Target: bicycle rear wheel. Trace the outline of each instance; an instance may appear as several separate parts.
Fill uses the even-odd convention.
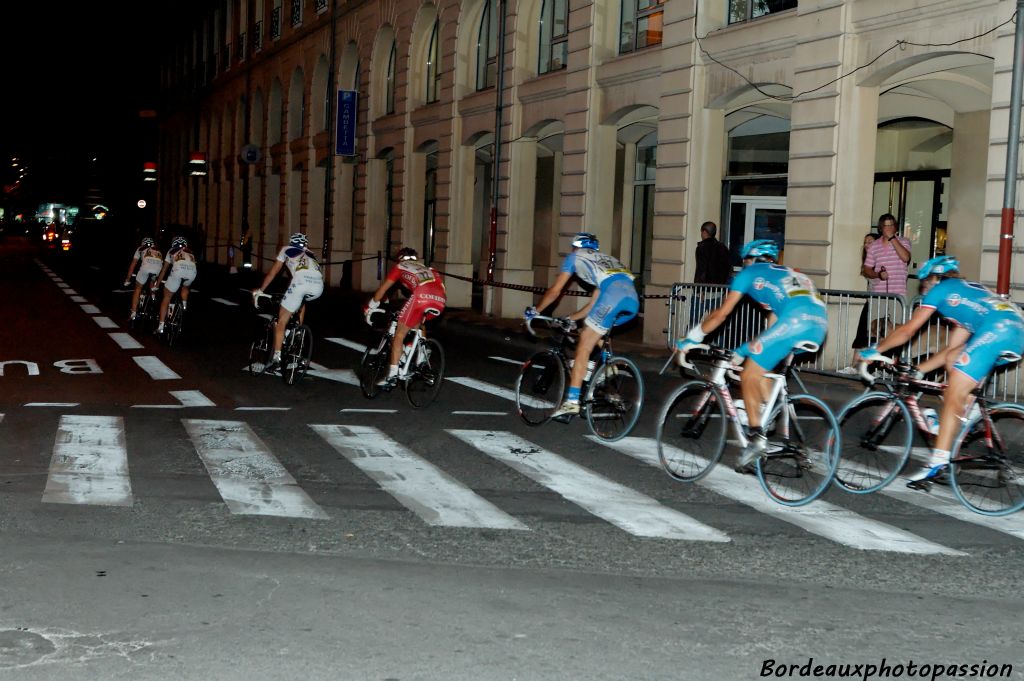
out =
[[[691,381],[679,387],[669,396],[661,410],[657,430],[658,453],[662,467],[669,476],[678,481],[693,482],[705,477],[721,458],[726,444],[729,424],[724,407],[717,390],[705,381]]]
[[[768,443],[767,451],[757,462],[756,471],[762,487],[773,500],[786,506],[800,506],[811,502],[826,490],[834,478],[841,448],[839,427],[833,414],[824,402],[810,395],[789,395],[782,408],[787,411],[784,415],[779,408],[768,421],[767,435]]]
[[[135,318],[131,323],[131,329],[146,331],[150,323],[152,315],[152,297],[144,286],[137,305]]]
[[[170,311],[166,319],[164,330],[164,334],[165,340],[168,346],[172,346],[177,339],[182,330],[183,312],[180,301],[174,304],[174,309]]]
[[[523,366],[515,384],[515,395],[518,414],[527,425],[536,426],[546,423],[561,403],[565,389],[566,371],[563,361],[556,352],[547,350],[535,353]]]
[[[957,498],[971,510],[983,515],[998,516],[1011,514],[1024,507],[1024,407],[1013,404],[1000,404],[988,410],[991,426],[980,416],[967,424],[958,437],[953,449],[950,470],[950,483]]]
[[[613,356],[596,370],[588,385],[585,408],[588,425],[595,436],[605,441],[617,441],[628,435],[634,427],[639,417],[643,405],[644,387],[642,375],[639,369],[632,360],[621,356]]]
[[[422,408],[432,403],[441,389],[445,370],[445,357],[443,349],[439,342],[433,339],[422,339],[417,350],[417,361],[406,384],[406,396],[411,405],[415,408]]]
[[[310,363],[312,348],[312,335],[309,327],[302,325],[294,328],[282,354],[282,375],[287,385],[293,385],[305,375]]]
[[[261,375],[270,359],[272,344],[271,328],[268,324],[259,328],[256,337],[252,343],[250,348],[249,359],[249,372],[253,375]]]
[[[383,389],[376,383],[386,377],[389,367],[390,335],[385,334],[381,339],[377,347],[369,347],[364,351],[358,372],[361,391],[367,399],[374,399]]]
[[[848,403],[836,418],[840,427],[842,445],[835,480],[838,486],[851,493],[864,494],[882,489],[897,477],[906,464],[911,454],[914,431],[912,418],[906,405],[895,396],[882,392],[872,392],[861,396]]]

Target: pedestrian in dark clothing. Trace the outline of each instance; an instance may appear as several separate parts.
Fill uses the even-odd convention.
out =
[[[717,227],[714,222],[708,221],[703,223],[700,229],[702,239],[696,248],[696,269],[694,283],[719,284],[727,284],[732,274],[732,269],[729,259],[729,249],[720,241],[716,239]]]

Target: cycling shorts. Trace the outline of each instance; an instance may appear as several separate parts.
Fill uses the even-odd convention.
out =
[[[600,293],[585,321],[587,325],[603,336],[612,328],[626,323],[635,317],[639,310],[639,299],[631,277],[623,275],[614,275],[601,283],[599,288]]]
[[[145,285],[150,277],[155,277],[159,275],[163,266],[163,261],[158,258],[144,258],[136,275],[136,280],[139,285]]]
[[[963,351],[952,366],[976,382],[983,380],[997,365],[1001,364],[1000,357],[1004,351],[1024,355],[1024,325],[1015,320],[1002,320],[982,326],[968,341]]]
[[[193,282],[197,274],[196,263],[186,261],[177,263],[173,265],[165,286],[167,291],[174,293],[182,286],[189,287]]]
[[[323,292],[324,286],[322,277],[318,272],[310,271],[297,271],[294,276],[281,302],[281,307],[294,314],[303,302],[319,298]]]
[[[444,309],[446,305],[446,296],[444,287],[440,283],[434,282],[421,285],[416,288],[399,313],[398,322],[414,329],[422,324],[426,315],[430,314],[434,316],[439,315]]]
[[[758,337],[746,343],[737,349],[737,353],[750,358],[765,371],[772,371],[791,353],[795,352],[798,344],[808,342],[821,346],[826,338],[828,327],[827,316],[823,313],[796,312],[781,317]]]

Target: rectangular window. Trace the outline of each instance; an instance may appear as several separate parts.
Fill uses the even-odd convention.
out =
[[[251,44],[253,52],[259,52],[262,48],[262,28],[263,22],[261,20],[255,22],[252,27],[252,37]]]
[[[568,48],[568,0],[545,0],[541,11],[538,73],[542,74],[561,69],[566,67]]]
[[[291,23],[292,27],[297,27],[301,25],[302,21],[302,10],[303,0],[291,0]]]
[[[327,10],[328,4],[328,0],[315,0],[314,4],[315,8],[315,11],[319,14]]]
[[[728,15],[728,23],[731,24],[751,20],[774,13],[795,9],[798,4],[797,0],[729,0]]]
[[[281,27],[282,11],[281,0],[275,0],[275,5],[272,10],[271,17],[271,37],[274,41],[281,37]]]
[[[620,25],[620,53],[626,53],[652,46],[661,45],[663,38],[663,24],[664,0],[622,0],[622,9]]]

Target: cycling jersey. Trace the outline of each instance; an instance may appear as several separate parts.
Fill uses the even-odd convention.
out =
[[[440,274],[435,270],[416,260],[406,260],[393,265],[385,280],[402,285],[411,295],[399,313],[398,322],[412,328],[420,326],[427,315],[436,316],[443,312],[446,305],[446,291]]]
[[[749,357],[765,370],[771,371],[802,343],[814,343],[820,347],[826,337],[828,324],[825,305],[809,277],[788,267],[769,263],[755,263],[746,267],[733,279],[730,290],[748,295],[764,308],[774,313],[778,320],[757,338],[746,343],[736,351],[740,354]]]
[[[565,257],[560,272],[573,274],[586,283],[599,288],[600,293],[584,322],[603,336],[613,327],[621,325],[634,318],[639,309],[639,302],[633,281],[633,274],[618,259],[591,249],[578,249]]]
[[[313,253],[307,249],[294,246],[285,246],[277,256],[277,260],[285,264],[292,276],[291,282],[281,302],[281,307],[293,313],[297,310],[303,301],[316,299],[322,294],[324,287],[323,277],[319,263]]]
[[[276,260],[284,263],[288,269],[293,278],[300,272],[309,272],[314,273],[322,279],[322,275],[320,265],[312,251],[304,248],[293,246],[285,246],[279,253]]]
[[[440,284],[443,292],[443,284],[441,276],[437,271],[416,260],[407,260],[395,264],[387,274],[386,280],[394,283],[398,283],[411,294],[420,286],[435,283]]]
[[[195,258],[191,251],[187,246],[170,249],[163,262],[170,264],[171,268],[166,283],[166,289],[174,294],[181,286],[189,287],[193,282],[197,273]]]
[[[141,285],[145,285],[149,278],[158,276],[162,268],[163,260],[163,255],[159,250],[153,247],[140,246],[133,255],[133,261],[141,261],[138,273],[136,275],[136,281]]]
[[[921,307],[934,309],[945,318],[973,333],[953,367],[977,382],[985,378],[1000,361],[1003,353],[1024,354],[1024,314],[1016,304],[1009,300],[1001,298],[979,283],[950,278],[935,285],[922,299]]]
[[[631,271],[615,258],[591,249],[579,249],[566,256],[561,267],[560,272],[574,274],[583,281],[592,286],[600,286],[605,280],[615,277],[627,277],[631,282],[634,278]]]

